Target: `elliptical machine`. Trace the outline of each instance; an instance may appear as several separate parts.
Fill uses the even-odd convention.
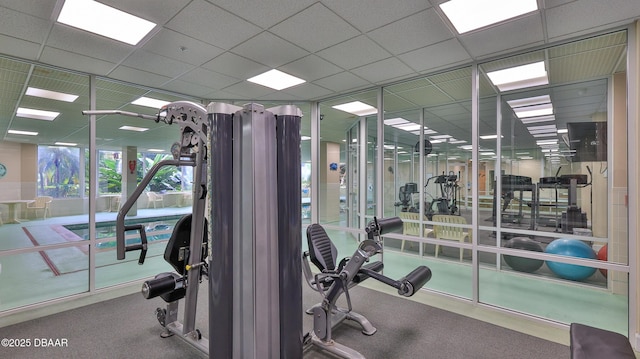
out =
[[[434,214],[455,215],[460,215],[460,210],[457,204],[458,200],[459,187],[458,182],[458,176],[451,170],[447,176],[444,172],[440,175],[429,178],[425,185],[425,189],[429,185],[430,181],[434,179],[434,183],[438,185],[436,191],[436,196],[429,202],[425,202],[425,214],[430,221]]]
[[[413,194],[419,193],[418,191],[418,187],[417,183],[406,183],[399,188],[399,194],[398,192],[399,201],[394,204],[397,207],[401,207],[401,212],[419,212],[413,202]]]

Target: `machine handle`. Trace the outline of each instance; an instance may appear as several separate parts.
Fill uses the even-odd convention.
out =
[[[195,161],[188,160],[172,160],[163,160],[157,163],[149,170],[140,183],[119,210],[116,220],[116,232],[117,254],[117,259],[121,260],[125,259],[125,253],[127,251],[125,244],[125,230],[137,230],[139,228],[125,225],[125,216],[133,206],[149,184],[155,175],[162,167],[171,166],[188,166],[195,167]],[[143,257],[141,261],[145,261]]]
[[[144,264],[148,247],[148,243],[146,233],[143,224],[138,224],[136,225],[125,225],[122,234],[122,243],[125,252],[137,250],[141,250],[141,251],[138,263],[140,265]],[[124,242],[124,233],[130,230],[138,230],[140,234],[141,243],[137,244],[126,245]]]

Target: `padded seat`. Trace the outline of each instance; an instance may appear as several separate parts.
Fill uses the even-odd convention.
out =
[[[306,232],[308,245],[309,249],[308,253],[310,261],[323,273],[336,273],[340,272],[348,259],[344,259],[339,263],[337,263],[337,249],[322,226],[318,224],[313,224],[308,227]],[[383,263],[379,261],[375,261],[367,264],[362,267],[373,271],[380,272],[384,267]],[[351,284],[354,285],[363,281],[370,277],[365,273],[361,271],[354,276]],[[306,269],[305,274],[310,285],[317,290],[313,278],[310,278],[310,268],[307,273]],[[324,290],[330,287],[333,281],[322,281],[322,289]]]
[[[185,266],[188,261],[188,251],[191,240],[191,232],[192,214],[187,214],[178,220],[175,226],[165,249],[164,258],[180,275],[185,275]],[[205,218],[203,237],[203,245],[201,258],[206,258],[208,250],[207,221]]]
[[[636,357],[634,352],[627,337],[621,334],[577,323],[572,323],[570,327],[570,341],[571,359],[635,359]]]

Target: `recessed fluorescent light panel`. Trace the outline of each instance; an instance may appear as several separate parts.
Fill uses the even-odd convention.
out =
[[[493,84],[502,92],[523,88],[545,85],[549,83],[544,61],[534,63],[486,73]]]
[[[400,125],[404,124],[409,123],[409,121],[403,118],[390,118],[392,119],[388,119],[384,120],[384,124],[390,126]]]
[[[450,0],[439,5],[452,24],[460,34],[491,25],[525,14],[534,11],[538,9],[536,0],[455,0]]]
[[[30,87],[28,87],[25,93],[26,95],[31,96],[44,98],[62,101],[67,102],[73,102],[80,96],[69,94],[53,91]]]
[[[19,130],[8,130],[9,135],[10,134],[23,135],[34,136],[38,135],[38,132],[25,131]]]
[[[513,109],[517,117],[521,119],[523,118],[532,117],[548,116],[553,114],[553,107],[551,103],[547,103],[545,104],[534,105],[523,107],[518,107]]]
[[[54,144],[58,146],[77,146],[77,143],[60,142],[55,142]]]
[[[266,72],[248,79],[247,81],[254,83],[277,90],[282,90],[306,82],[305,80],[296,77],[285,73],[275,69]]]
[[[136,105],[143,106],[158,109],[171,102],[162,100],[146,97],[141,97],[130,103]]]
[[[523,107],[542,104],[551,103],[551,99],[549,95],[545,95],[539,96],[510,100],[506,102],[513,108]]]
[[[132,126],[122,126],[118,129],[125,130],[139,132],[143,132],[148,130],[148,128],[144,128]]]
[[[95,1],[87,0],[65,0],[57,21],[64,24],[132,45],[136,45],[157,25],[149,21]]]
[[[479,138],[484,140],[493,139],[497,139],[497,135],[482,135],[478,137],[481,137]],[[503,136],[500,137],[503,138]]]
[[[521,122],[526,125],[528,124],[546,122],[555,121],[555,116],[553,115],[549,115],[551,116],[545,116],[531,117],[523,118],[522,117]]]
[[[377,109],[369,105],[359,101],[352,102],[334,106],[332,108],[336,109],[353,114],[359,116],[363,116],[375,114],[378,112]]]
[[[164,150],[162,149],[155,149],[151,148],[146,151],[151,152],[158,152],[156,153],[164,152]]]
[[[301,139],[302,141],[309,140],[312,138],[308,136],[301,136]]]
[[[35,109],[31,109],[19,107],[16,112],[16,116],[26,118],[49,121],[53,121],[60,113],[58,112],[48,111]]]

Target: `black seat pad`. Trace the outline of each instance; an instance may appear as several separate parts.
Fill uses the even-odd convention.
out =
[[[572,323],[570,327],[570,339],[571,359],[635,359],[636,357],[628,339],[624,335],[613,332],[576,323]]]
[[[188,257],[180,258],[180,252],[181,248],[189,248],[191,237],[191,230],[192,214],[188,214],[179,219],[175,226],[165,249],[164,258],[180,275],[185,275],[185,264],[188,260]],[[203,235],[203,244],[202,258],[206,257],[207,253],[208,238],[207,233],[207,220],[205,219]]]

